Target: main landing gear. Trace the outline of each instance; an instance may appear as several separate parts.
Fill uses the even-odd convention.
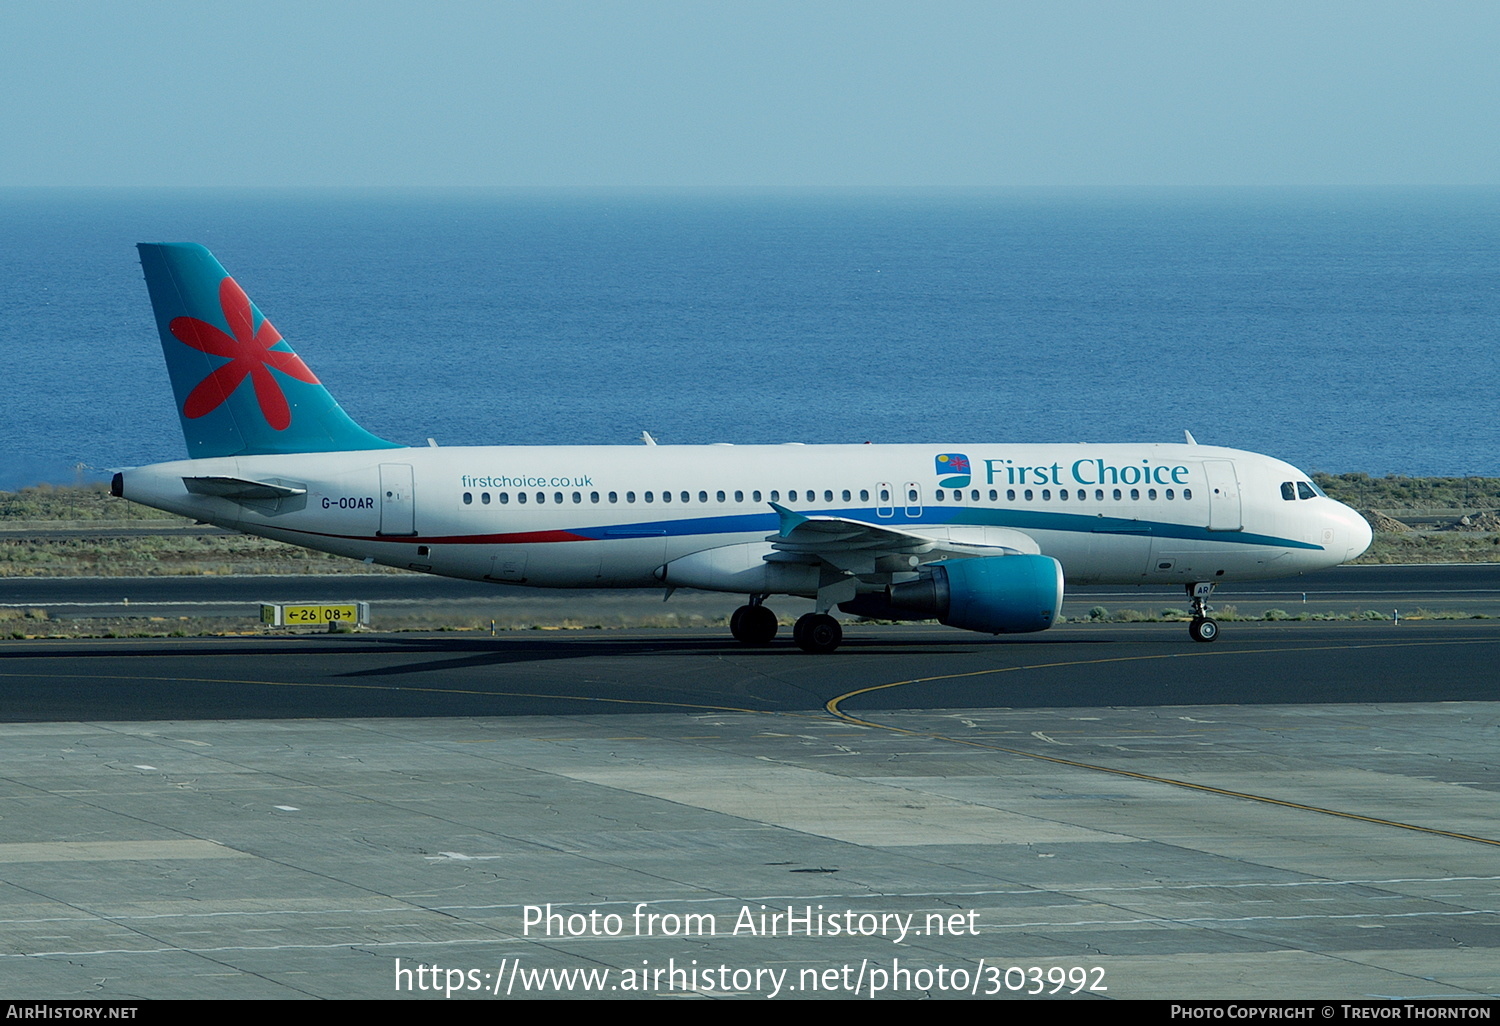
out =
[[[840,623],[833,617],[825,613],[808,613],[799,618],[794,625],[793,634],[794,640],[803,651],[812,654],[830,653],[836,650],[842,641],[842,629]]]
[[[751,595],[748,604],[737,608],[730,618],[730,629],[734,638],[747,645],[762,646],[769,644],[778,632],[778,622],[776,614],[762,604],[766,595]]]
[[[1217,622],[1208,616],[1207,599],[1211,594],[1215,585],[1211,582],[1186,584],[1186,590],[1192,601],[1191,620],[1189,626],[1190,637],[1197,642],[1207,643],[1216,640],[1220,631]]]
[[[769,644],[779,631],[776,615],[763,604],[766,595],[750,595],[748,604],[737,608],[730,618],[730,631],[736,639],[747,645],[762,646]],[[842,628],[837,619],[825,613],[808,613],[797,620],[793,629],[794,642],[804,651],[813,654],[832,653],[842,642]]]

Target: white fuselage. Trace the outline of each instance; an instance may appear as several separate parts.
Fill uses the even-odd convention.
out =
[[[958,445],[869,445],[440,447],[213,458],[160,464],[124,472],[122,495],[137,502],[238,530],[350,557],[447,576],[546,587],[651,587],[668,578],[661,568],[696,553],[738,546],[740,563],[718,575],[695,564],[687,586],[746,592],[744,567],[760,560],[782,521],[770,502],[809,517],[831,516],[930,537],[941,546],[1030,546],[1060,561],[1069,584],[1213,582],[1275,578],[1336,565],[1368,546],[1370,529],[1355,511],[1309,489],[1305,473],[1268,456],[1209,446],[1176,444]],[[263,482],[297,493],[256,499],[189,492],[185,478]],[[862,576],[861,589],[875,590],[902,576],[900,567]],[[944,476],[936,458],[961,453],[968,473]],[[817,581],[763,589],[808,595]]]

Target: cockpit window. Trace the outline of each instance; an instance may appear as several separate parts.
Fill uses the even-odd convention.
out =
[[[1307,499],[1315,497],[1320,494],[1310,482],[1300,481],[1297,484],[1298,495],[1300,499]]]
[[[1291,501],[1295,501],[1297,497],[1294,482],[1283,482],[1280,487],[1281,495],[1284,500]]]

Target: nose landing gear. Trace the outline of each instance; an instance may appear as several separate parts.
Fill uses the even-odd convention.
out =
[[[1214,585],[1211,581],[1202,583],[1191,583],[1185,586],[1187,593],[1192,599],[1192,618],[1189,625],[1189,634],[1194,641],[1205,643],[1212,642],[1218,637],[1219,629],[1217,622],[1208,616],[1207,598],[1213,593]]]

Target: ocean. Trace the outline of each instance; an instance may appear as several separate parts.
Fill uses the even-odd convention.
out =
[[[377,435],[409,444],[638,444],[643,430],[662,443],[1180,441],[1186,428],[1201,442],[1270,453],[1310,471],[1499,476],[1500,189],[998,193],[994,195],[626,194],[481,191],[0,191],[0,488],[99,478],[120,467],[180,458],[185,452],[133,243],[193,240],[208,245],[354,418]]]

